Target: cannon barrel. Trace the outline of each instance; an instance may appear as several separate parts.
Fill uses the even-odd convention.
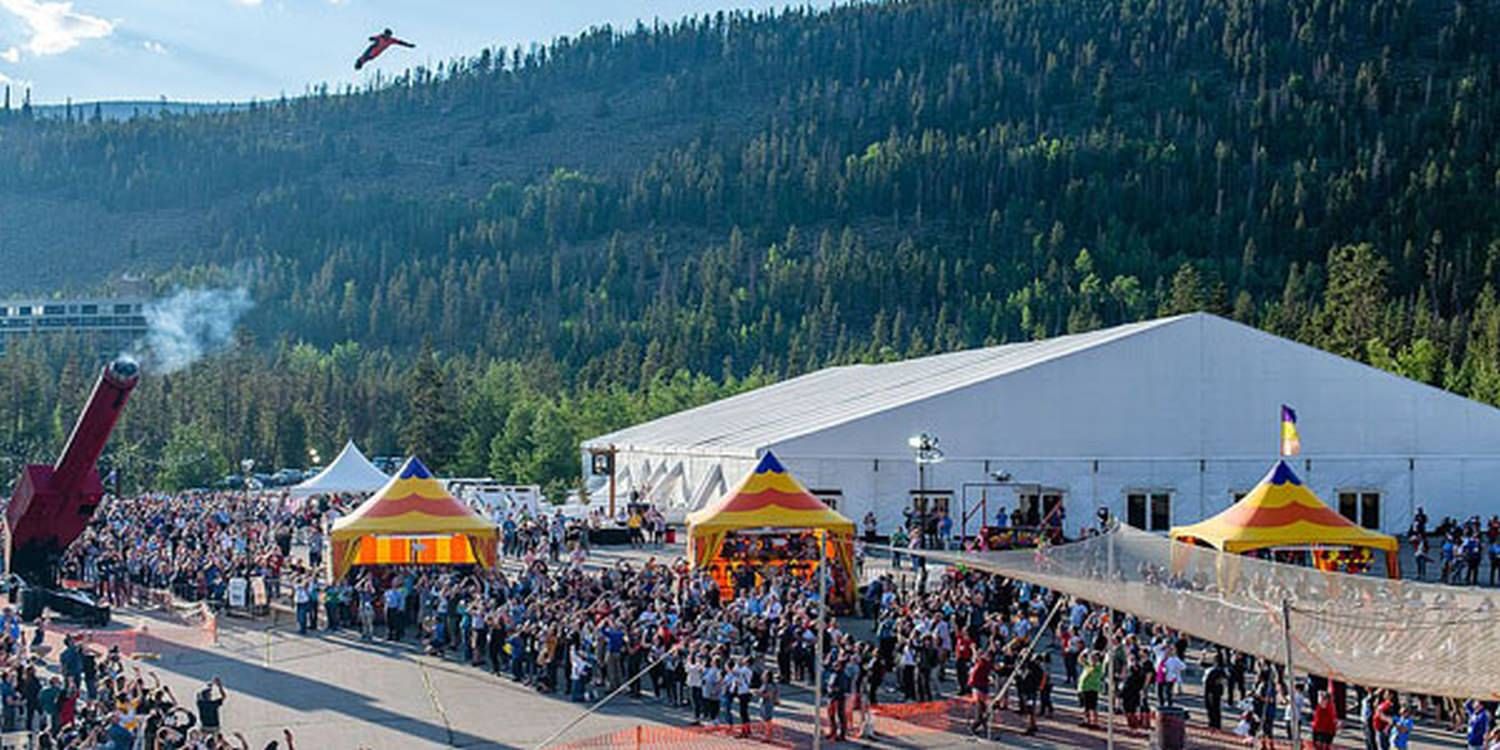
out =
[[[76,489],[96,464],[131,392],[139,381],[140,367],[134,360],[122,357],[111,362],[105,366],[54,468],[53,479],[54,490],[60,493],[68,493]]]
[[[55,581],[57,564],[66,548],[82,533],[103,495],[104,489],[96,467],[96,463],[131,393],[139,381],[141,369],[133,359],[119,358],[105,366],[71,433],[63,451],[54,465],[28,465],[15,484],[5,518],[9,537],[9,569],[35,585],[50,586]]]

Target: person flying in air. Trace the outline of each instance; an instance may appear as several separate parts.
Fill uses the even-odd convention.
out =
[[[401,46],[414,49],[414,44],[393,36],[391,29],[387,28],[381,34],[369,37],[370,44],[357,60],[354,67],[358,71],[366,64],[372,61],[392,46]]]

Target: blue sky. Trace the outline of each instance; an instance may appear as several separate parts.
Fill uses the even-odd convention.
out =
[[[722,9],[781,7],[787,3],[762,0],[70,0],[0,0],[0,82],[19,88],[30,86],[37,103],[166,98],[184,101],[235,101],[303,93],[309,84],[362,82],[377,71],[397,72],[410,65],[434,63],[489,46],[545,41],[603,23],[633,27],[635,20],[670,19]],[[395,49],[359,74],[352,67],[368,36],[387,26],[419,46],[414,50]]]

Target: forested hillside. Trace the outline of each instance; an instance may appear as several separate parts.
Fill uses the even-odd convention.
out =
[[[446,469],[557,481],[577,474],[577,437],[830,362],[885,359],[1077,331],[1173,312],[1207,309],[1486,400],[1500,401],[1500,100],[1500,4],[1493,0],[998,0],[990,3],[901,1],[771,15],[717,15],[655,28],[599,29],[528,52],[491,50],[361,92],[324,93],[225,113],[116,122],[0,114],[0,256],[6,288],[98,285],[122,270],[151,272],[162,284],[245,279],[258,301],[246,339],[229,357],[145,386],[120,455],[174,483],[245,454],[292,462],[310,442],[326,452],[348,433],[380,452],[416,447]],[[0,436],[31,452],[58,439],[58,379],[40,365],[3,368],[12,398],[0,405]]]

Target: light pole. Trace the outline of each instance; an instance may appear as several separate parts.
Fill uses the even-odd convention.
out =
[[[253,458],[244,458],[240,463],[244,480],[244,485],[245,497],[248,499],[250,493],[251,485],[252,475],[256,462]]]
[[[923,432],[910,437],[907,442],[912,451],[919,473],[919,482],[918,495],[922,512],[920,520],[922,525],[918,533],[922,535],[922,547],[927,547],[926,529],[927,529],[926,517],[930,512],[926,493],[925,470],[928,465],[940,463],[944,460],[944,453],[939,447],[939,439],[931,433]]]

